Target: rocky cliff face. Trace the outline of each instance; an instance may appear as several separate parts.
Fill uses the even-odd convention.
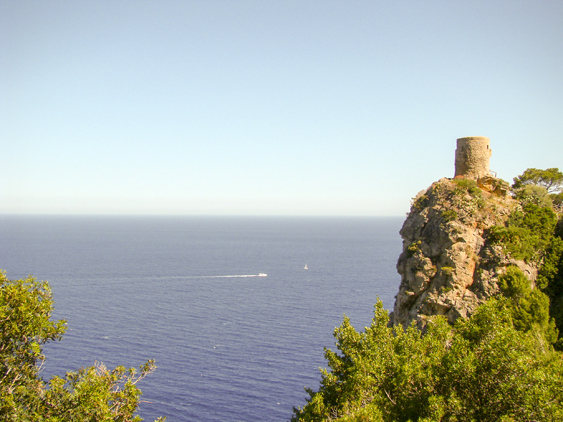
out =
[[[495,225],[505,225],[510,213],[521,205],[508,194],[508,185],[500,179],[485,176],[476,182],[462,179],[456,180],[443,178],[415,197],[409,214],[400,232],[403,239],[403,251],[399,258],[397,269],[401,276],[401,283],[391,318],[392,323],[407,326],[414,320],[420,329],[424,328],[428,315],[445,315],[451,323],[461,316],[466,317],[472,314],[476,307],[489,297],[498,293],[497,278],[511,264],[518,265],[533,283],[537,274],[537,269],[507,255],[500,246],[492,246],[487,243],[487,229]]]

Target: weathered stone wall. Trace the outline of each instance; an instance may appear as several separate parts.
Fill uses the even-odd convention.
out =
[[[463,176],[464,178],[477,180],[478,178],[491,175],[489,165],[491,155],[490,142],[489,138],[485,137],[476,137],[466,137],[457,139],[457,147],[455,155],[455,176]]]

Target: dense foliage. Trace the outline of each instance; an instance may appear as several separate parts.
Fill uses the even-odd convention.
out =
[[[499,287],[504,296],[509,299],[507,309],[511,315],[514,327],[518,330],[523,331],[533,331],[543,336],[545,340],[551,344],[556,343],[558,336],[558,330],[555,325],[555,320],[549,316],[549,297],[539,289],[532,289],[529,280],[519,268],[515,266],[509,266],[504,274],[499,277]]]
[[[505,226],[494,226],[489,231],[489,241],[493,244],[502,245],[514,258],[536,263],[539,268],[539,273],[536,282],[537,287],[547,296],[541,300],[541,309],[548,309],[559,333],[559,339],[556,344],[556,349],[563,350],[563,219],[554,210],[553,205],[557,205],[558,198],[561,194],[549,194],[548,191],[555,192],[560,189],[563,182],[563,174],[556,168],[546,170],[528,169],[521,175],[515,178],[513,187],[515,196],[522,205],[522,209],[514,211]],[[540,291],[536,292],[529,292],[537,301],[540,297]],[[535,309],[539,309],[540,303],[536,302]],[[553,341],[554,337],[550,334],[546,335]]]
[[[512,185],[515,190],[523,187],[526,185],[534,185],[543,187],[550,193],[558,193],[563,185],[563,173],[557,168],[551,168],[544,170],[533,168],[529,168],[521,175],[514,178],[514,184]]]
[[[513,191],[518,199],[525,203],[530,201],[547,206],[556,205],[554,206],[561,207],[563,203],[563,173],[557,168],[551,168],[544,170],[529,168],[521,175],[514,178]]]
[[[550,300],[550,314],[555,320],[556,325],[559,332],[559,338],[556,344],[556,348],[563,351],[563,240],[560,233],[552,238],[552,240],[546,249],[544,259],[540,268],[537,281],[537,285],[547,294]]]
[[[100,364],[74,372],[67,373],[64,378],[55,377],[47,383],[39,375],[41,363],[45,359],[42,353],[42,345],[49,341],[60,340],[65,330],[65,321],[50,321],[53,305],[52,293],[47,282],[39,282],[30,277],[24,280],[8,280],[5,273],[0,271],[0,421],[47,421],[51,422],[68,421],[114,421],[125,422],[142,420],[136,413],[141,392],[136,385],[138,381],[155,369],[154,361],[149,361],[140,368],[140,372],[122,367],[110,371]]]
[[[389,318],[380,301],[376,305],[373,323],[362,332],[357,332],[346,317],[341,326],[334,331],[340,353],[325,349],[325,354],[330,370],[323,370],[321,385],[318,391],[308,390],[310,397],[304,409],[294,409],[293,421],[422,421],[521,421],[526,420],[559,421],[563,419],[563,361],[560,353],[555,351],[536,330],[533,324],[528,330],[515,330],[511,303],[507,298],[500,297],[488,300],[470,319],[459,319],[452,328],[443,317],[433,317],[425,336],[412,325],[405,331],[399,326],[392,328],[388,326]]]
[[[515,210],[510,217],[506,226],[494,226],[489,229],[488,237],[490,242],[493,244],[501,245],[516,259],[539,262],[544,258],[546,250],[550,247],[554,237],[555,229],[558,219],[556,214],[549,206],[541,206],[534,203],[528,203],[523,206],[521,210]]]
[[[512,191],[516,198],[524,204],[531,202],[544,206],[550,207],[553,206],[560,211],[563,211],[562,205],[563,201],[563,173],[557,168],[551,168],[546,170],[542,170],[533,168],[528,168],[522,175],[515,177]]]

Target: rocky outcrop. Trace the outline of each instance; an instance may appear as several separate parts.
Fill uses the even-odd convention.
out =
[[[461,178],[455,180],[444,178],[433,184],[414,198],[411,210],[400,232],[403,239],[403,251],[398,260],[397,268],[401,278],[401,284],[391,316],[391,323],[407,326],[414,320],[419,328],[423,329],[429,316],[445,315],[451,323],[460,316],[465,317],[471,315],[475,308],[489,297],[498,293],[498,276],[503,273],[508,265],[518,265],[533,283],[538,269],[523,262],[512,259],[501,247],[487,244],[487,229],[496,225],[505,225],[512,211],[521,205],[509,195],[509,185],[502,180],[487,176],[476,182]]]

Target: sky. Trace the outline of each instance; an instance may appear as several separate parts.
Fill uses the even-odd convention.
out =
[[[492,147],[491,169],[508,182],[528,168],[563,167],[563,0],[550,1],[318,0],[181,0],[83,0],[0,0],[0,214],[48,214],[398,216],[408,212],[411,198],[441,177],[453,177],[456,139],[467,136],[488,136]]]

